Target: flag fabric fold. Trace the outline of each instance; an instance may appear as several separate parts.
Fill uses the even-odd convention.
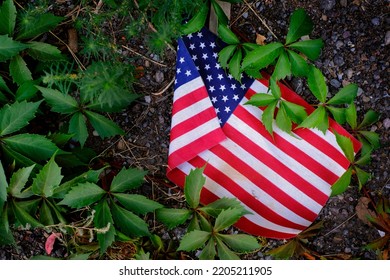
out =
[[[292,135],[282,131],[274,124],[274,133],[273,138],[267,131],[261,121],[262,109],[244,104],[256,93],[267,93],[268,80],[255,80],[243,75],[239,83],[218,64],[218,53],[224,45],[207,28],[179,39],[178,47],[168,162],[167,177],[177,185],[184,186],[185,177],[192,169],[206,165],[204,172],[206,182],[201,195],[201,202],[207,204],[221,197],[236,197],[251,214],[246,215],[237,222],[236,227],[253,235],[283,239],[292,238],[309,226],[316,218],[328,199],[331,192],[331,186],[349,168],[349,162],[337,144],[333,130],[343,135],[350,137],[354,144],[355,152],[359,151],[360,143],[335,122],[330,119],[330,127],[325,135],[317,129],[295,129]],[[282,98],[305,107],[309,114],[314,110],[302,98],[281,84]]]

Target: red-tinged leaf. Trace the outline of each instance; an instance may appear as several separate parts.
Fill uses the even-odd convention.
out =
[[[48,255],[50,255],[53,249],[54,245],[55,242],[57,238],[60,238],[61,234],[59,233],[52,233],[47,239],[45,243],[45,250]]]

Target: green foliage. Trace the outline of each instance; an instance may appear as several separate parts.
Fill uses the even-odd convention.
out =
[[[233,225],[244,215],[248,213],[236,199],[224,198],[219,199],[205,206],[200,206],[200,196],[202,188],[205,182],[205,178],[203,175],[204,167],[191,170],[185,180],[184,192],[187,203],[187,209],[175,209],[163,208],[157,209],[156,214],[157,218],[165,224],[169,228],[173,228],[185,223],[189,220],[187,234],[183,237],[177,250],[189,251],[193,251],[197,249],[203,249],[199,256],[200,259],[213,259],[218,256],[219,259],[239,259],[238,255],[234,252],[247,252],[259,249],[259,245],[255,238],[251,236],[243,234],[237,234],[231,235],[222,233],[225,229]]]
[[[141,195],[135,194],[129,194],[128,191],[140,187],[146,172],[136,169],[127,169],[123,168],[114,178],[108,190],[105,190],[93,182],[86,181],[74,183],[69,192],[63,196],[63,200],[59,202],[59,205],[65,205],[74,208],[90,207],[95,210],[94,219],[94,223],[97,228],[107,228],[103,232],[99,232],[97,236],[100,247],[100,252],[104,253],[113,242],[118,231],[132,237],[151,236],[146,222],[136,214],[143,215],[162,207],[162,205]]]
[[[53,112],[65,115],[69,119],[68,132],[83,147],[89,135],[87,123],[89,123],[97,132],[101,138],[111,137],[117,135],[121,135],[125,133],[115,122],[100,114],[103,112],[117,112],[123,109],[139,96],[133,92],[132,85],[132,73],[127,66],[122,64],[105,62],[98,62],[90,65],[86,71],[81,74],[76,79],[73,74],[66,73],[59,75],[53,75],[52,72],[46,74],[44,81],[52,88],[37,87],[42,93],[45,100]],[[71,90],[76,84],[80,89],[79,98],[71,94]],[[61,89],[67,92],[62,92],[57,89]]]
[[[0,7],[0,16],[1,20],[0,27],[0,62],[4,62],[8,63],[9,73],[12,78],[13,82],[20,86],[25,83],[33,80],[33,75],[26,63],[25,56],[21,55],[23,51],[35,59],[41,61],[63,60],[64,58],[59,50],[54,46],[39,41],[33,41],[43,34],[55,28],[64,18],[58,17],[50,13],[39,13],[32,9],[25,11],[17,10],[13,0],[6,0]],[[0,87],[0,96],[3,95]]]
[[[335,132],[337,142],[351,165],[346,171],[332,186],[332,196],[342,193],[347,189],[350,184],[352,176],[355,175],[360,191],[365,183],[370,179],[371,175],[362,169],[360,168],[370,162],[371,152],[364,154],[361,153],[361,157],[357,159],[355,155],[353,144],[350,138],[339,134]]]

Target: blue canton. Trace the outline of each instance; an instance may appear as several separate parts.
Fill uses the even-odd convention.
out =
[[[223,126],[242,99],[251,84],[253,80],[245,75],[242,76],[241,83],[235,79],[223,69],[218,62],[218,52],[226,45],[221,41],[212,33],[206,29],[203,29],[199,32],[190,34],[179,40],[176,67],[176,72],[175,89],[188,82],[200,76],[201,76],[208,92],[211,101],[216,111],[221,126]]]

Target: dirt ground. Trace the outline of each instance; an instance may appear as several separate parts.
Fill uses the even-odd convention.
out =
[[[313,38],[323,38],[325,45],[322,53],[316,64],[323,72],[327,79],[331,93],[335,93],[344,84],[351,82],[356,83],[359,87],[357,106],[360,117],[368,110],[372,109],[381,113],[380,121],[370,129],[380,134],[381,148],[374,152],[372,163],[365,169],[373,174],[365,191],[374,198],[380,194],[390,198],[389,165],[389,138],[390,118],[389,114],[390,102],[388,76],[389,78],[390,18],[389,12],[390,0],[302,0],[263,0],[233,5],[231,19],[234,29],[253,42],[258,34],[265,36],[267,42],[273,41],[273,32],[280,40],[286,36],[290,14],[296,9],[301,7],[305,9],[314,21]],[[180,192],[165,178],[169,141],[171,110],[175,69],[175,51],[169,48],[163,56],[158,56],[148,51],[141,41],[130,41],[128,47],[143,55],[137,57],[132,51],[124,50],[122,55],[136,56],[135,64],[144,68],[144,75],[137,81],[136,90],[144,96],[122,113],[112,116],[126,132],[125,136],[102,142],[96,137],[94,144],[104,158],[116,160],[130,166],[136,166],[149,170],[145,191],[152,197],[166,205],[179,205],[183,201]],[[314,237],[308,240],[307,247],[321,255],[329,258],[376,259],[375,253],[362,248],[369,242],[379,237],[379,232],[358,218],[355,208],[364,193],[358,191],[355,183],[345,193],[330,199],[317,219],[324,222],[322,230]],[[26,235],[17,233],[18,245],[17,250],[8,246],[0,249],[0,259],[25,258],[44,252],[41,245],[32,248],[31,235],[37,234],[38,241],[43,239],[40,233],[30,232]],[[155,232],[162,236],[164,241],[177,241],[185,232],[180,228],[168,232],[162,225],[156,225],[151,217],[151,224]],[[265,252],[269,249],[284,243],[284,241],[270,239],[265,241],[263,249],[256,253],[242,257],[252,259],[269,259]],[[307,95],[307,90],[302,80],[294,79],[287,82],[300,94]],[[61,255],[63,249],[59,247],[56,254]]]

